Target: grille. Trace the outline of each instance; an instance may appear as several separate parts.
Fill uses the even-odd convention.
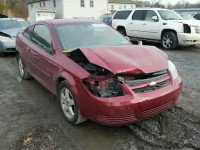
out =
[[[169,85],[170,81],[169,79],[167,80],[162,82],[156,85],[152,86],[145,87],[136,89],[134,89],[132,90],[136,93],[141,93],[153,91],[159,89],[168,85]]]
[[[137,76],[135,77],[138,79],[134,80],[125,81],[127,85],[128,84],[130,86],[134,86],[143,84],[153,82],[153,81],[157,81],[165,78],[169,76],[168,70],[163,70],[165,71],[162,71],[150,74],[146,74]]]
[[[132,86],[132,90],[136,93],[141,93],[153,91],[164,87],[168,85],[169,85],[170,82],[168,70],[164,70],[159,72],[148,74],[139,75],[137,78],[137,75],[135,80],[124,81],[127,83],[125,84],[128,84],[131,88]],[[150,86],[150,82],[151,83],[153,82],[159,82],[154,85]],[[149,84],[149,86],[145,86],[148,84]]]
[[[108,123],[111,124],[121,124],[125,123],[132,122],[136,121],[137,119],[135,116],[135,114],[128,114],[124,115],[112,116],[99,115],[97,118],[97,120],[98,120],[106,124]]]
[[[196,33],[200,33],[200,26],[196,26],[195,29],[195,31]]]
[[[143,117],[146,118],[150,117],[151,116],[155,115],[164,111],[170,108],[174,105],[175,101],[176,100],[171,100],[173,101],[169,101],[169,102],[154,108],[144,111],[143,112]]]

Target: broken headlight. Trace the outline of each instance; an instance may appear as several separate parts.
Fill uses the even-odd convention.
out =
[[[12,39],[8,37],[0,36],[0,41],[3,42],[8,42],[12,41]]]
[[[175,80],[178,76],[177,70],[174,64],[169,60],[168,61],[168,69],[172,76],[173,80]]]

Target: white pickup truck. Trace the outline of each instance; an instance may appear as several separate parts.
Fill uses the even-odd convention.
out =
[[[178,45],[185,46],[200,44],[200,21],[196,20],[184,20],[175,12],[171,10],[155,8],[137,8],[135,9],[129,9],[117,11],[114,15],[111,23],[113,28],[117,29],[120,32],[124,35],[129,37],[133,40],[138,40],[163,43],[162,44],[163,48],[168,49],[175,49]]]

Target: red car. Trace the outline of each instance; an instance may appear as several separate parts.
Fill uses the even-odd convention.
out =
[[[53,20],[51,21],[44,21],[33,24],[17,37],[17,57],[19,70],[20,74],[23,79],[29,79],[33,77],[45,87],[57,96],[62,111],[68,122],[74,125],[78,124],[86,120],[86,118],[102,124],[113,125],[129,124],[152,116],[162,112],[174,106],[180,98],[182,90],[182,79],[178,76],[176,68],[172,62],[168,60],[168,56],[160,50],[151,46],[134,46],[128,40],[115,30],[101,22],[84,20]]]

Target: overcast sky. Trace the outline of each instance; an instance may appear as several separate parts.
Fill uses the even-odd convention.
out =
[[[170,2],[172,4],[176,4],[178,1],[183,2],[196,3],[198,3],[199,2],[200,4],[200,0],[162,0],[161,4],[162,3],[165,3],[163,4]],[[143,1],[155,1],[155,2],[159,0],[140,0]]]

